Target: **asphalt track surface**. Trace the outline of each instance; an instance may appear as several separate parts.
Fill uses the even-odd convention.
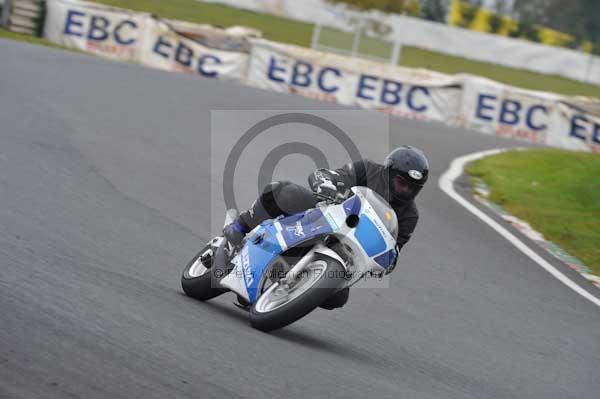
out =
[[[393,274],[391,288],[381,290],[355,289],[346,308],[336,311],[318,310],[299,322],[270,335],[250,329],[245,312],[231,306],[231,294],[203,304],[183,296],[179,285],[180,271],[210,233],[207,227],[218,205],[211,207],[210,109],[343,109],[294,96],[280,95],[185,75],[167,73],[62,51],[0,40],[0,398],[224,398],[305,397],[408,398],[598,398],[600,394],[600,310],[552,277],[438,189],[435,183],[454,157],[486,149],[520,144],[434,124],[400,120],[391,121],[392,145],[408,143],[425,148],[432,162],[432,182],[419,199],[422,220],[412,240],[403,251],[401,268]],[[365,137],[382,115],[357,110],[345,127]],[[291,157],[290,179],[301,181],[312,166],[304,159]],[[289,124],[285,132],[301,138],[306,127]],[[211,135],[216,140],[241,133],[222,130]],[[374,135],[357,144],[368,153]],[[256,183],[241,188],[250,197],[256,194]]]

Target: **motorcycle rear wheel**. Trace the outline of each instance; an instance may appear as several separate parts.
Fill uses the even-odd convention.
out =
[[[201,260],[201,256],[211,246],[207,245],[190,261],[182,273],[181,282],[182,288],[186,295],[195,299],[202,301],[210,300],[228,291],[227,289],[216,286],[213,276],[211,265],[204,265]]]

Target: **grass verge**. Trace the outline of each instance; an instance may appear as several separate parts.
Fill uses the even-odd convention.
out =
[[[23,34],[12,32],[4,28],[0,27],[0,39],[5,39],[21,41],[51,47],[57,48],[61,48],[65,49],[65,47],[55,44],[45,39]]]
[[[600,155],[551,149],[513,151],[485,158],[468,165],[467,174],[482,179],[488,186],[491,192],[489,200],[500,205],[511,214],[528,222],[547,239],[557,244],[587,265],[596,275],[600,275],[600,196]]]

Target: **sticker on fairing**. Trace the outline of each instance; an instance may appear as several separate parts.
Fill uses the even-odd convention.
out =
[[[327,219],[320,209],[313,209],[303,213],[294,215],[281,219],[279,222],[281,226],[281,233],[285,242],[287,247],[292,247],[301,242],[306,241],[314,237],[319,235],[331,233],[333,230]]]

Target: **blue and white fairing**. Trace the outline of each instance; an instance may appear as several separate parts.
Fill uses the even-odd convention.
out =
[[[325,205],[297,214],[264,222],[248,234],[245,245],[233,260],[234,268],[230,274],[221,281],[222,285],[229,288],[243,297],[250,303],[254,303],[258,298],[260,285],[264,274],[277,258],[288,249],[305,244],[316,242],[328,235],[334,235],[352,252],[353,264],[358,266],[358,273],[376,270],[385,271],[394,259],[397,230],[397,220],[394,211],[378,194],[365,187],[353,187],[353,191],[355,195],[340,205]],[[359,217],[359,224],[354,228],[347,226],[346,221],[351,214]]]

